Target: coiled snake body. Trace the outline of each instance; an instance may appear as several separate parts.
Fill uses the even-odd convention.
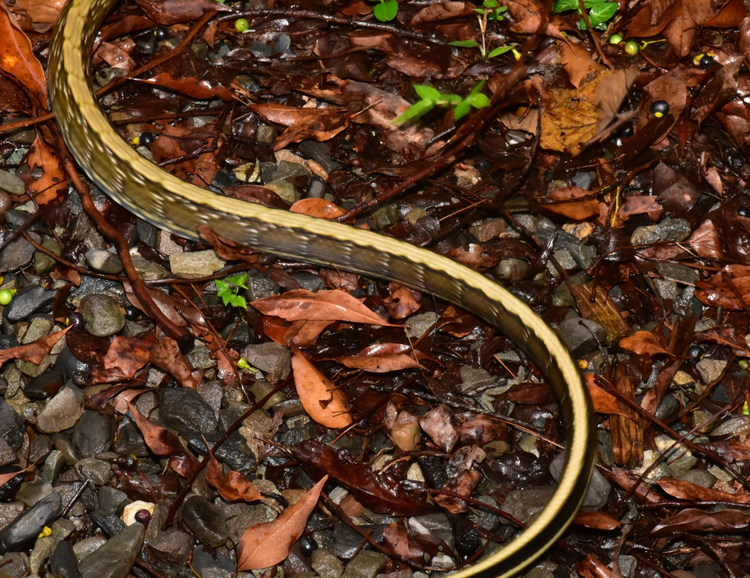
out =
[[[555,333],[528,306],[487,277],[440,255],[385,236],[298,214],[271,209],[215,194],[182,181],[153,165],[124,142],[110,125],[93,94],[89,66],[95,35],[116,0],[68,0],[53,37],[48,68],[50,97],[60,130],[71,152],[90,179],[118,202],[140,217],[161,228],[190,239],[199,239],[195,229],[204,224],[229,239],[280,255],[394,281],[431,294],[469,310],[501,330],[529,355],[550,382],[560,403],[566,430],[567,461],[559,486],[545,509],[517,538],[496,553],[454,575],[458,578],[473,576],[512,577],[523,571],[560,537],[580,507],[590,479],[593,458],[591,410],[577,367]]]

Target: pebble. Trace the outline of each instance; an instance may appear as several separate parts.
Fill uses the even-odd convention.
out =
[[[78,569],[78,565],[73,546],[69,541],[64,540],[58,542],[50,559],[49,568],[52,574],[59,578],[80,578],[81,575]]]
[[[164,267],[154,261],[148,260],[138,255],[131,255],[131,260],[136,271],[138,273],[139,277],[146,281],[153,281],[170,278],[171,276],[170,272]]]
[[[0,170],[0,189],[12,195],[21,195],[25,193],[25,184],[23,180],[16,175],[5,170]]]
[[[549,502],[556,489],[551,487],[535,487],[511,491],[506,497],[501,509],[523,523],[528,525],[544,508]]]
[[[34,262],[34,268],[37,274],[40,275],[46,273],[54,267],[56,263],[55,259],[40,251],[35,251],[33,256]],[[59,257],[62,253],[62,246],[54,239],[46,236],[42,241],[41,245]]]
[[[0,191],[0,218],[3,218],[6,212],[13,206],[13,202],[9,194],[4,191]]]
[[[575,317],[565,320],[558,325],[557,332],[566,347],[574,358],[582,357],[597,348],[598,343],[604,343],[607,337],[605,329],[600,325],[592,320]]]
[[[82,392],[73,386],[65,387],[56,395],[48,401],[37,417],[36,427],[43,433],[55,433],[63,431],[73,427],[80,418],[81,414],[80,410],[82,398]]]
[[[237,575],[235,572],[236,566],[235,562],[225,555],[212,549],[208,549],[201,545],[195,548],[193,555],[192,565],[198,575],[204,578],[232,578]]]
[[[24,389],[24,395],[31,400],[42,400],[47,399],[55,395],[59,392],[65,381],[62,372],[52,369],[37,377],[31,380]]]
[[[27,240],[22,237],[6,245],[0,252],[0,273],[4,273],[22,268],[31,263],[35,249]],[[39,241],[38,237],[34,240]]]
[[[49,525],[62,514],[62,501],[59,493],[55,492],[38,502],[31,508],[17,518],[0,532],[0,554],[10,551],[19,551],[29,547],[34,543],[44,526]]]
[[[323,548],[319,548],[312,553],[311,560],[311,566],[321,578],[341,578],[344,570],[344,565],[339,559],[328,550]]]
[[[196,279],[210,276],[220,270],[226,265],[226,261],[222,259],[212,250],[206,250],[187,253],[175,253],[169,256],[170,268],[174,276],[185,279]]]
[[[385,567],[386,561],[386,557],[381,553],[368,550],[363,550],[352,559],[347,565],[344,571],[343,578],[375,578],[380,571]]]
[[[134,524],[110,539],[98,549],[84,559],[79,566],[80,573],[82,578],[127,578],[131,572],[134,562],[142,547],[145,529],[141,524]]]
[[[0,531],[6,527],[23,513],[24,507],[22,503],[18,502],[11,502],[7,503],[0,503]]]
[[[466,365],[460,366],[460,375],[462,382],[459,386],[460,390],[466,394],[476,393],[486,389],[500,385],[500,378],[486,370],[482,368],[476,368]]]
[[[114,474],[109,462],[91,457],[82,459],[75,465],[75,469],[81,479],[90,481],[97,486],[103,486],[108,483]]]
[[[584,508],[594,511],[598,511],[605,507],[612,488],[610,483],[597,468],[594,468],[591,482],[583,503]],[[558,484],[562,476],[562,471],[565,457],[565,453],[559,453],[552,461],[549,467],[552,476]]]
[[[221,508],[213,504],[203,497],[197,496],[191,496],[184,504],[182,510],[182,520],[191,531],[197,540],[214,547],[218,547],[224,544],[229,534],[227,525]]]
[[[249,345],[245,348],[242,355],[248,362],[252,366],[264,372],[266,379],[269,383],[276,383],[287,378],[291,371],[291,353],[289,349],[275,343],[269,342],[268,343]]]
[[[106,274],[117,275],[123,271],[123,264],[119,257],[114,253],[100,249],[91,249],[85,253],[85,260],[88,266],[95,271]]]
[[[193,537],[188,534],[177,529],[168,529],[168,530],[158,533],[155,538],[149,540],[148,545],[150,551],[158,561],[182,566],[187,562],[193,551]]]
[[[81,416],[80,420],[75,424],[73,432],[72,441],[82,457],[87,458],[95,456],[109,450],[113,443],[116,424],[115,420],[109,416],[101,414],[93,410],[85,410]]]
[[[0,436],[7,444],[11,448],[16,451],[22,447],[24,440],[24,423],[22,418],[16,412],[11,405],[7,403],[4,399],[0,399]]]
[[[114,299],[106,295],[94,294],[83,297],[80,302],[79,310],[85,321],[86,325],[86,330],[94,336],[102,337],[106,337],[114,335],[122,330],[125,324],[125,318],[123,313],[119,306]]]
[[[21,288],[9,305],[4,308],[3,315],[8,322],[15,323],[28,319],[31,315],[51,312],[56,291],[48,291],[37,285]]]
[[[212,408],[203,400],[198,392],[189,388],[169,388],[161,390],[161,403],[159,409],[160,420],[165,426],[174,429],[183,436],[192,432],[207,433],[214,433],[218,424],[218,419]]]

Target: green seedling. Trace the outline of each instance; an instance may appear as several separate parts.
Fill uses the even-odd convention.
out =
[[[440,106],[446,108],[453,107],[456,121],[469,113],[472,107],[477,109],[489,106],[490,102],[489,98],[480,92],[486,81],[479,81],[465,98],[454,94],[443,94],[433,87],[425,85],[413,85],[420,99],[395,120],[394,123],[400,123],[418,118],[426,114],[436,106]]]
[[[617,2],[609,2],[606,0],[584,0],[583,3],[588,12],[589,21],[592,27],[600,30],[606,28],[605,23],[611,19],[616,14],[618,7]],[[574,11],[581,15],[580,4],[578,0],[557,0],[553,5],[552,9],[554,13],[560,13],[570,11]],[[586,23],[582,18],[579,22],[579,29],[586,30]]]
[[[214,280],[218,290],[217,295],[222,299],[225,306],[229,305],[246,309],[247,305],[245,298],[238,294],[241,289],[246,290],[248,289],[245,283],[247,279],[247,273],[242,273],[244,274],[228,277],[224,280]]]
[[[507,7],[499,5],[498,0],[484,0],[483,7],[474,9],[478,14],[478,21],[481,38],[481,44],[474,40],[464,40],[449,42],[448,45],[467,48],[479,48],[482,57],[486,59],[490,59],[514,49],[509,46],[502,46],[488,52],[487,48],[486,33],[490,21],[500,21],[505,19],[501,14],[507,11]]]
[[[396,18],[398,11],[398,2],[395,0],[378,0],[378,4],[373,9],[373,13],[376,19],[382,22],[388,22]]]

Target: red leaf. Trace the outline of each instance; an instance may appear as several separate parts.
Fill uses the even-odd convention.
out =
[[[48,109],[46,82],[42,65],[33,53],[31,44],[27,36],[23,33],[4,2],[0,2],[0,36],[3,40],[0,44],[0,68],[17,79],[22,85],[28,89],[37,109]]]
[[[660,354],[664,354],[673,357],[671,353],[663,347],[656,337],[651,332],[645,331],[637,331],[632,335],[620,340],[619,344],[621,348],[631,351],[639,355],[644,355],[650,357]]]
[[[321,492],[329,476],[324,476],[312,489],[307,492],[294,504],[283,511],[274,521],[249,527],[243,534],[237,547],[237,569],[241,571],[261,569],[276,565],[286,559],[292,546],[303,533],[308,519],[317,504]]]

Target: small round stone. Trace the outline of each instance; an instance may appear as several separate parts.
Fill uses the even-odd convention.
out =
[[[623,126],[620,130],[618,134],[619,137],[624,139],[632,137],[634,133],[634,130],[632,125],[628,124],[628,125]]]
[[[302,554],[308,557],[312,556],[313,552],[318,549],[318,545],[316,541],[312,537],[308,536],[302,536],[299,541],[300,550]]]

